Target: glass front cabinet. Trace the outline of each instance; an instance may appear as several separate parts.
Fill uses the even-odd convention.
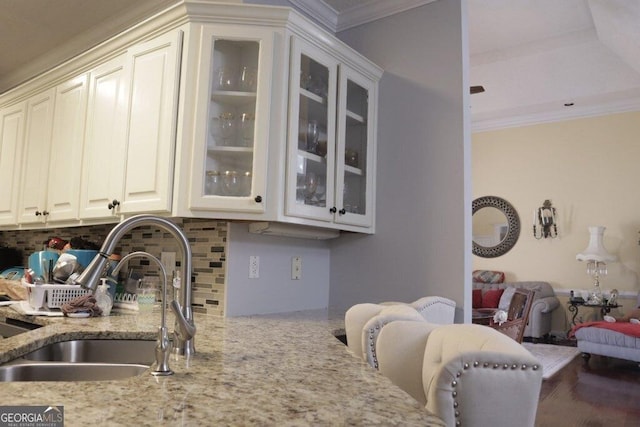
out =
[[[292,42],[290,85],[290,102],[286,215],[358,227],[373,227],[374,139],[375,110],[371,106],[375,99],[376,82],[362,75],[336,58],[295,37]]]
[[[249,31],[221,30],[204,27],[202,33],[202,43],[200,67],[200,76],[204,76],[199,90],[196,113],[199,118],[195,130],[194,172],[191,185],[190,208],[195,209],[210,209],[241,212],[263,212],[266,189],[267,158],[269,127],[269,97],[272,74],[273,31],[256,28]]]

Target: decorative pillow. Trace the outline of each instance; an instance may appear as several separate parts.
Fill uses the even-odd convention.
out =
[[[472,308],[482,308],[482,289],[473,289],[472,294]]]
[[[505,289],[492,289],[487,291],[483,294],[482,301],[482,308],[497,308],[501,297]]]
[[[501,310],[508,311],[512,298],[516,290],[516,288],[512,286],[509,286],[505,288],[503,293],[499,301],[498,308]]]
[[[505,279],[505,273],[500,271],[480,270],[475,270],[472,274],[472,281],[477,282],[489,284],[499,283],[503,283]]]

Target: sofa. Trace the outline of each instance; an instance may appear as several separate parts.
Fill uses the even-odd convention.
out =
[[[388,324],[380,331],[377,342],[379,371],[444,421],[447,426],[534,426],[543,374],[540,362],[522,346],[507,336],[491,328],[472,324],[435,325],[427,322],[405,321],[395,321]]]
[[[535,341],[542,339],[547,338],[551,331],[552,321],[552,312],[561,305],[557,296],[556,298],[555,292],[548,282],[540,281],[528,281],[489,283],[473,281],[473,308],[496,308],[507,309],[510,301],[506,291],[510,288],[518,288],[535,291],[535,294],[529,317],[529,321],[524,333],[524,337],[533,339]]]
[[[640,325],[626,322],[620,322],[610,323],[601,321],[599,322],[587,322],[576,325],[572,330],[570,335],[575,336],[578,348],[582,353],[584,359],[588,362],[589,358],[593,354],[640,362]],[[637,307],[640,307],[640,292],[637,298]]]

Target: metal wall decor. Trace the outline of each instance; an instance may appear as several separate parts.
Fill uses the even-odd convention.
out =
[[[551,201],[547,199],[543,202],[543,206],[538,208],[534,211],[533,226],[533,234],[536,239],[549,238],[554,238],[558,237],[556,209],[552,205]]]
[[[500,242],[493,246],[488,247],[480,245],[474,241],[472,249],[473,254],[485,258],[494,258],[505,254],[515,245],[519,237],[520,231],[520,221],[516,210],[507,200],[494,196],[483,196],[472,201],[472,215],[481,209],[489,207],[498,209],[505,215],[507,223],[506,233]]]

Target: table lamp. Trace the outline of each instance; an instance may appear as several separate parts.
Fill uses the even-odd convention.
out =
[[[603,241],[603,235],[606,227],[602,226],[589,226],[590,240],[586,249],[580,253],[576,255],[577,261],[587,261],[587,273],[593,277],[594,281],[594,286],[593,290],[590,294],[587,302],[591,304],[601,304],[604,302],[601,288],[599,283],[600,277],[607,274],[607,269],[606,262],[613,262],[617,260],[616,256],[611,254],[604,248]]]

